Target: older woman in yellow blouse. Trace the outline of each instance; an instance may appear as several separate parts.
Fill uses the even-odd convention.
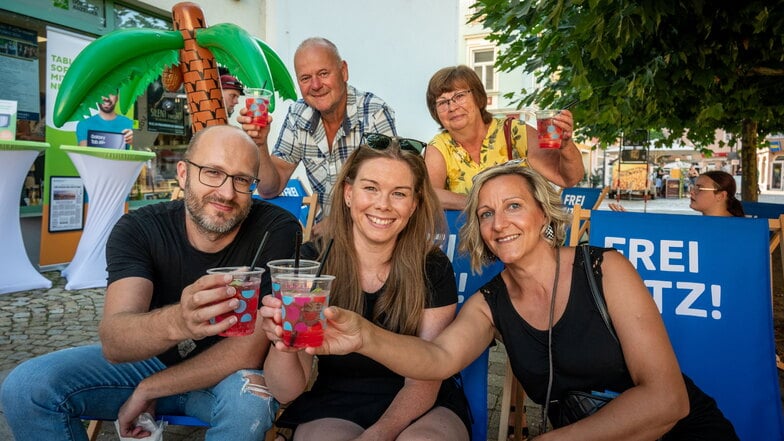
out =
[[[444,209],[464,209],[466,201],[466,196],[472,185],[472,178],[481,170],[508,160],[507,144],[503,128],[504,119],[495,119],[487,110],[487,96],[481,81],[472,68],[462,65],[442,69],[435,73],[429,82],[426,98],[430,114],[443,130],[430,141],[424,154],[430,180]],[[551,182],[562,187],[568,187],[577,184],[585,174],[581,155],[572,139],[573,121],[571,113],[564,109],[555,118],[555,124],[564,130],[561,147],[557,149],[543,149],[539,147],[536,129],[516,120],[511,124],[512,151],[512,159],[522,159]]]

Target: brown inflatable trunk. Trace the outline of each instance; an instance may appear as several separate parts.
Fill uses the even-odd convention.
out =
[[[195,3],[185,2],[176,4],[172,9],[174,26],[175,30],[181,31],[184,41],[184,47],[180,52],[180,68],[182,72],[184,85],[187,96],[192,128],[194,133],[208,126],[215,125],[225,125],[229,121],[224,107],[217,66],[214,56],[208,49],[200,47],[195,40],[195,33],[197,29],[206,28],[206,23],[202,9]]]

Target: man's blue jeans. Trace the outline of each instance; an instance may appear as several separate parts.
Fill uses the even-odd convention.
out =
[[[155,358],[139,362],[111,364],[103,356],[99,345],[66,349],[41,356],[22,363],[9,374],[3,383],[0,393],[6,418],[17,441],[47,440],[88,440],[80,416],[84,415],[110,420],[115,420],[119,409],[130,396],[138,383],[145,378],[164,369],[165,365]],[[158,399],[156,411],[160,414],[176,414],[193,416],[211,424],[206,434],[206,440],[262,440],[272,424],[279,405],[253,378],[264,374],[258,370],[243,370],[230,375],[213,387]]]

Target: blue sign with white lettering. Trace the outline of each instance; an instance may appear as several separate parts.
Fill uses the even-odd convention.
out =
[[[771,279],[768,244],[769,234],[768,220],[762,219],[591,211],[590,241],[592,245],[615,248],[630,260],[644,281],[661,313],[682,370],[694,380],[697,385],[714,398],[742,440],[784,439],[784,429],[775,356],[771,300]]]
[[[568,188],[564,188],[561,193],[561,201],[567,212],[572,212],[574,206],[579,204],[583,209],[592,209],[598,200],[602,192],[601,188],[570,187]]]
[[[299,197],[301,198],[307,196],[307,192],[305,191],[303,186],[299,179],[290,179],[284,189],[279,196],[284,197]]]
[[[563,188],[560,196],[563,207],[569,213],[573,213],[574,206],[579,205],[584,209],[594,209],[602,193],[603,189],[599,188],[569,187],[567,188]],[[565,234],[566,242],[568,243],[571,233],[571,225],[566,230]],[[580,227],[581,229],[585,221],[584,220],[580,222]]]
[[[779,204],[745,201],[740,202],[747,217],[759,218],[776,219],[782,214],[784,214],[784,204]]]

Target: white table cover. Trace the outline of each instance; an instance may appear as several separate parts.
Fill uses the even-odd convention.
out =
[[[3,236],[2,245],[3,251],[0,255],[0,294],[51,287],[52,283],[38,272],[28,258],[24,245],[19,215],[19,202],[24,181],[33,162],[42,150],[46,149],[49,145],[45,143],[26,141],[0,141],[0,207],[6,207],[0,213],[0,230]]]
[[[99,287],[105,287],[107,283],[105,248],[110,232],[124,212],[125,201],[145,161],[154,157],[154,153],[150,152],[117,150],[89,147],[63,146],[60,148],[67,152],[81,177],[89,199],[89,206],[83,231],[75,254],[71,262],[61,273],[67,280],[65,288],[70,290]]]

